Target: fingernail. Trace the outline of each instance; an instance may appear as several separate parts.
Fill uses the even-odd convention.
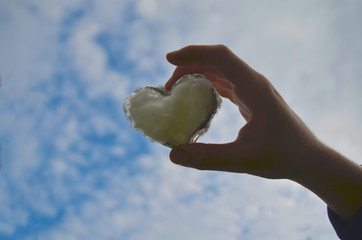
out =
[[[182,166],[187,166],[190,164],[188,164],[190,159],[189,155],[185,150],[181,149],[176,149],[171,151],[170,156],[171,161],[175,163],[175,164],[184,165]]]

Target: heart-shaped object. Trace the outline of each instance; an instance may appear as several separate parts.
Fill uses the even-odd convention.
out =
[[[196,74],[186,75],[179,79],[173,86],[170,92],[166,91],[164,88],[146,87],[133,92],[124,102],[124,111],[128,116],[132,124],[132,128],[140,131],[147,137],[156,142],[163,144],[172,148],[179,145],[196,141],[198,137],[207,131],[211,120],[217,111],[221,103],[221,99],[212,85],[203,75]]]

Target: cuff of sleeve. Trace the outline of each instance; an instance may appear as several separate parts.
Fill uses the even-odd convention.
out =
[[[344,221],[344,220],[337,215],[333,210],[328,207],[328,216],[331,223],[339,238],[345,240],[355,240],[362,239],[362,209],[360,209],[356,216],[355,215],[354,219],[349,222]]]

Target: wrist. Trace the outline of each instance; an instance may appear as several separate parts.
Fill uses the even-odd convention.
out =
[[[323,144],[321,144],[304,156],[306,159],[298,159],[301,161],[300,169],[293,179],[292,179],[315,193],[319,197],[333,210],[342,218],[348,221],[354,217],[354,216],[362,206],[362,169],[359,165],[343,156],[337,152]]]

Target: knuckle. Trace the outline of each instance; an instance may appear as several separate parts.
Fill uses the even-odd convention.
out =
[[[216,51],[218,51],[220,53],[226,53],[230,51],[228,47],[226,45],[222,44],[219,44],[215,46]]]

